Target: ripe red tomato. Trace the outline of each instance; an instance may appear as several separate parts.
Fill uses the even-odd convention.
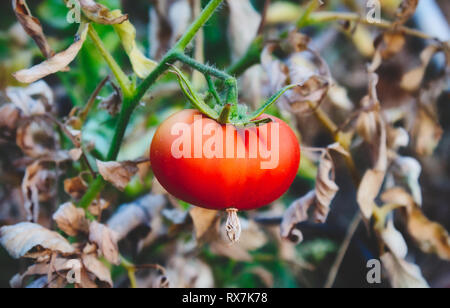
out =
[[[175,114],[162,123],[156,132],[151,145],[150,156],[152,166],[155,176],[166,190],[176,197],[191,204],[204,208],[220,210],[232,208],[239,210],[249,210],[258,208],[273,202],[286,192],[292,183],[297,173],[300,161],[300,146],[294,133],[288,125],[276,117],[264,115],[260,118],[270,117],[273,121],[257,127],[247,128],[238,128],[231,125],[222,125],[194,110],[185,110]],[[254,151],[256,143],[258,150]]]

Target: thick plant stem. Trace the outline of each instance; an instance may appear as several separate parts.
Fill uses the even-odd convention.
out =
[[[202,26],[206,23],[223,0],[211,0],[187,31],[172,49],[168,52],[160,63],[140,85],[137,89],[132,89],[132,85],[130,81],[104,46],[94,29],[90,25],[89,34],[94,43],[110,67],[123,91],[124,99],[117,126],[108,154],[107,160],[116,160],[122,143],[129,120],[134,110],[149,88],[155,83],[157,79],[169,69],[169,65],[176,61],[175,53],[183,52],[188,45]],[[91,185],[86,193],[78,205],[86,209],[98,195],[105,185],[105,180],[99,175]]]

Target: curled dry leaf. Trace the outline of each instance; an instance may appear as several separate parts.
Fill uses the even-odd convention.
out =
[[[14,136],[14,134],[18,126],[20,117],[20,110],[12,104],[7,104],[0,107],[0,136],[5,137],[9,137]]]
[[[24,88],[20,87],[11,87],[7,88],[6,93],[7,96],[14,105],[21,110],[21,112],[24,117],[28,117],[36,115],[42,115],[54,112],[55,107],[54,104],[54,96],[53,92],[47,84],[43,81],[39,81],[29,85],[29,86]]]
[[[292,242],[299,243],[303,241],[303,234],[296,227],[297,224],[308,220],[308,211],[310,207],[314,204],[315,200],[315,193],[316,192],[312,191],[303,197],[293,202],[286,211],[283,216],[283,219],[281,225],[281,236],[292,241]]]
[[[90,213],[95,216],[100,217],[103,211],[109,208],[110,204],[111,203],[103,199],[96,199],[98,200],[94,200],[89,206],[88,209],[89,213]]]
[[[75,148],[71,150],[68,153],[70,157],[73,161],[79,161],[83,154],[83,150],[80,148]]]
[[[414,239],[418,243],[421,250],[427,253],[434,253],[444,260],[450,261],[450,238],[449,234],[445,228],[439,224],[431,221],[426,217],[418,207],[409,210],[408,217],[408,232]]]
[[[26,32],[36,43],[45,57],[48,58],[53,57],[54,53],[49,44],[43,32],[41,24],[37,18],[33,17],[29,9],[25,0],[13,0],[12,3],[13,9],[15,13],[18,20]]]
[[[57,152],[59,144],[59,137],[55,131],[52,124],[40,118],[33,119],[29,119],[21,124],[17,130],[16,139],[17,144],[26,155],[32,158],[54,158],[56,161]]]
[[[152,230],[152,222],[153,220],[166,203],[166,199],[160,195],[148,195],[141,198],[132,203],[123,205],[119,209],[109,220],[107,226],[117,234],[118,240],[122,240],[130,233],[139,229],[140,233],[143,233],[144,237]]]
[[[65,233],[70,236],[75,236],[81,233],[84,234],[89,234],[89,223],[86,217],[85,211],[81,208],[77,208],[74,204],[69,202],[62,205],[59,208],[53,215],[53,219],[56,223],[59,229],[60,229]]]
[[[308,220],[308,210],[313,206],[313,216],[316,222],[323,223],[325,222],[329,214],[331,202],[332,202],[339,189],[334,180],[334,164],[329,151],[335,151],[347,157],[349,154],[342,146],[337,143],[329,146],[323,150],[320,159],[315,190],[308,193],[308,194],[292,203],[283,216],[281,227],[281,236],[292,241],[292,242],[299,243],[303,241],[303,235],[296,227],[297,224]]]
[[[397,288],[428,288],[429,286],[425,279],[423,277],[420,268],[416,265],[408,262],[401,258],[399,258],[394,255],[390,253],[385,253],[381,258],[382,263],[388,274],[392,287]]]
[[[97,245],[101,253],[110,263],[118,265],[120,262],[118,246],[118,237],[117,233],[106,226],[100,223],[94,221],[90,223],[89,232],[89,241]]]
[[[43,163],[39,161],[36,161],[26,168],[25,175],[22,184],[22,192],[24,199],[24,207],[27,213],[27,217],[29,221],[37,222],[39,214],[39,206],[40,202],[45,202],[49,200],[54,196],[55,192],[54,184],[56,180],[56,172],[46,169]]]
[[[111,16],[109,9],[103,5],[98,3],[93,0],[79,0],[80,5],[83,12],[87,18],[97,23],[109,25],[120,24],[128,20],[128,15],[117,14],[119,16]]]
[[[414,143],[415,149],[418,154],[422,156],[429,156],[433,154],[441,139],[444,132],[438,121],[435,117],[425,110],[421,108],[418,113],[413,130],[412,134],[414,137]]]
[[[107,112],[112,116],[114,116],[119,113],[120,110],[122,105],[123,97],[122,99],[122,94],[119,88],[113,83],[111,83],[114,89],[114,93],[113,93],[109,96],[101,101],[99,108],[109,111]],[[138,65],[142,68],[144,66]]]
[[[188,27],[192,16],[192,11],[188,0],[168,0],[164,1],[157,1],[151,10],[150,17],[150,53],[152,58],[159,60],[167,50],[169,50],[182,35]]]
[[[335,182],[335,167],[330,152],[332,150],[338,152],[347,157],[349,154],[340,144],[336,143],[329,146],[322,154],[320,160],[316,182],[315,193],[316,199],[314,211],[314,218],[316,222],[323,223],[326,221],[330,210],[330,206],[332,201],[338,192],[339,188]]]
[[[434,55],[440,50],[439,46],[435,45],[430,45],[425,48],[425,50],[420,54],[421,64],[419,67],[415,68],[403,75],[401,82],[401,86],[404,90],[411,91],[416,91],[421,85],[424,78],[427,67]]]
[[[109,287],[113,287],[113,281],[112,281],[110,269],[98,259],[95,255],[89,254],[90,255],[83,254],[82,257],[82,262],[86,270],[94,275],[101,281],[107,283]]]
[[[38,257],[45,255],[49,255],[53,252],[56,252],[64,254],[69,254],[74,253],[75,250],[64,237],[37,224],[25,222],[26,223],[21,223],[11,226],[5,226],[0,229],[0,243],[8,252],[13,258],[17,259],[23,257]],[[36,249],[42,249],[45,251],[41,251],[37,254],[30,254]]]
[[[376,49],[376,55],[373,57],[380,57],[380,59],[388,59],[399,53],[403,48],[406,42],[406,40],[403,34],[399,32],[390,32],[390,31],[380,35],[375,41]],[[374,69],[376,65],[375,64]]]
[[[444,260],[450,260],[450,238],[449,234],[444,227],[437,223],[430,221],[423,213],[414,201],[413,197],[404,190],[404,189],[396,187],[385,192],[382,196],[382,200],[386,203],[397,204],[406,206],[407,218],[407,226],[408,232],[411,236],[418,244],[421,250],[427,253],[434,253]]]
[[[398,258],[402,259],[406,258],[408,252],[408,248],[405,240],[402,234],[395,228],[393,219],[392,218],[387,221],[386,226],[383,226],[382,230],[377,230],[379,233],[381,238],[386,245],[389,249],[391,253],[392,253]]]
[[[374,206],[376,206],[375,201],[382,187],[386,174],[388,162],[387,151],[387,133],[385,120],[378,110],[363,112],[358,120],[358,125],[357,130],[359,134],[371,147],[371,152],[373,156],[374,168],[367,170],[362,179],[357,192],[357,200],[364,217],[368,220],[372,215]],[[363,107],[379,106],[379,103],[376,91],[376,87],[378,80],[378,76],[373,73],[369,73],[369,94],[362,100]]]
[[[422,170],[420,163],[414,158],[410,157],[397,156],[399,157],[395,158],[392,164],[392,173],[397,183],[402,184],[407,187],[410,191],[413,197],[416,204],[422,205],[422,195],[421,188],[419,180]]]
[[[80,175],[76,177],[64,180],[64,191],[74,199],[78,200],[79,199],[83,196],[87,189],[87,185]]]
[[[10,284],[12,288],[21,288],[25,287],[30,288],[62,288],[66,286],[67,282],[63,273],[73,269],[73,265],[77,262],[81,265],[77,259],[70,260],[63,258],[57,257],[42,263],[37,263],[28,267],[26,271],[22,274],[17,274],[11,279]],[[27,279],[34,276],[41,277],[26,286],[24,284],[26,283]],[[52,274],[57,273],[57,276]],[[61,280],[58,278],[62,278]]]
[[[102,162],[97,159],[97,165],[99,172],[105,180],[111,183],[117,188],[122,191],[124,190],[131,180],[131,179],[139,170],[136,162],[129,161],[121,162]]]
[[[218,229],[219,223],[219,212],[215,210],[211,210],[198,207],[192,207],[189,212],[193,222],[195,231],[196,238],[198,241],[203,240],[210,236],[217,236]]]
[[[169,260],[167,268],[167,277],[171,287],[178,288],[210,288],[214,287],[214,278],[213,273],[210,267],[199,259],[191,258],[186,258],[179,256],[175,256]]]
[[[153,70],[158,63],[146,57],[145,56],[138,47],[136,41],[136,30],[130,21],[127,20],[120,24],[113,25],[115,30],[119,36],[123,46],[129,58],[133,68],[133,70],[140,78],[144,78],[148,76]],[[117,17],[121,15],[121,12],[117,10],[110,12],[110,16]]]
[[[327,64],[318,53],[310,49],[306,49],[309,40],[303,34],[291,33],[287,41],[276,44],[269,44],[264,50],[261,56],[261,63],[269,78],[269,84],[270,94],[274,93],[284,86],[291,84],[298,84],[299,86],[289,91],[280,99],[280,103],[289,110],[296,113],[300,113],[312,107],[317,107],[323,100],[326,96],[331,83],[331,74]],[[279,49],[286,50],[290,53],[286,60],[282,61],[273,56],[274,52]]]
[[[43,62],[39,64],[28,69],[21,70],[15,73],[14,72],[14,76],[19,82],[26,83],[31,83],[50,75],[63,70],[73,61],[81,49],[86,39],[89,25],[84,23],[82,23],[80,27],[79,32],[76,37],[74,43],[66,50],[56,54],[50,58]]]

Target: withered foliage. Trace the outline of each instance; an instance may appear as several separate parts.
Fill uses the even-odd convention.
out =
[[[22,29],[36,44],[46,60],[33,66],[30,61],[15,70],[13,77],[23,85],[9,82],[0,98],[0,224],[0,243],[13,259],[27,259],[26,266],[9,281],[12,287],[50,288],[72,286],[83,288],[124,286],[164,288],[169,287],[216,287],[215,270],[207,261],[209,255],[253,265],[260,248],[276,246],[278,255],[261,254],[259,258],[280,259],[302,279],[304,273],[315,270],[316,266],[300,258],[299,250],[310,240],[302,225],[327,225],[333,215],[333,224],[343,224],[347,219],[337,209],[350,199],[360,212],[378,251],[372,251],[381,261],[392,287],[430,287],[429,276],[422,274],[421,264],[412,261],[418,253],[430,254],[445,261],[450,261],[450,236],[445,226],[431,220],[428,215],[433,204],[423,183],[450,182],[444,169],[448,167],[448,152],[443,160],[437,150],[446,134],[440,122],[439,100],[448,87],[450,62],[450,43],[428,39],[419,51],[412,45],[407,26],[420,1],[404,0],[397,10],[382,9],[392,19],[389,28],[383,22],[379,28],[348,20],[317,35],[291,27],[302,10],[296,3],[276,2],[269,6],[265,17],[254,8],[250,0],[227,0],[228,36],[233,61],[244,58],[251,43],[262,41],[259,60],[240,77],[241,100],[254,107],[287,85],[299,84],[280,99],[276,112],[294,128],[302,144],[302,163],[300,177],[314,183],[309,188],[291,189],[287,198],[276,201],[263,212],[252,211],[241,220],[241,239],[231,246],[225,232],[225,214],[219,211],[207,210],[183,203],[167,193],[152,175],[150,161],[137,157],[148,157],[148,143],[155,128],[147,109],[134,119],[133,131],[127,132],[120,161],[109,161],[94,149],[97,140],[84,140],[91,132],[86,122],[90,108],[103,109],[105,116],[115,117],[125,105],[126,94],[112,82],[113,93],[97,104],[97,91],[88,109],[74,108],[66,118],[58,117],[61,97],[59,86],[51,87],[42,79],[58,72],[67,72],[85,44],[92,23],[112,25],[136,78],[144,79],[152,72],[164,54],[183,35],[196,14],[195,0],[150,0],[149,58],[145,54],[132,21],[120,10],[113,11],[93,0],[80,0],[83,17],[73,41],[64,51],[54,52],[39,20],[33,16],[25,0],[13,0],[12,7]],[[277,285],[277,276],[262,265],[264,261],[247,271],[268,287]],[[108,183],[89,205],[79,206],[99,175]],[[327,16],[327,12],[311,12],[302,23],[308,24]],[[163,267],[157,264],[138,265],[131,263],[145,259],[152,263],[164,261]],[[111,268],[121,267],[125,273],[113,278]],[[351,40],[341,44],[340,31]],[[351,50],[334,51],[350,44]],[[444,63],[436,61],[437,55],[443,55]],[[130,78],[130,89],[134,86],[135,79]],[[351,183],[356,191],[347,191]],[[94,126],[109,125],[99,121]]]

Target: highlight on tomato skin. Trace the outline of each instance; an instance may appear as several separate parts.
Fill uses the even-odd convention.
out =
[[[163,122],[157,130],[151,144],[150,158],[154,174],[163,187],[171,194],[180,199],[193,205],[209,209],[220,210],[234,209],[242,211],[256,209],[267,205],[281,197],[289,188],[296,176],[300,162],[300,146],[296,136],[290,127],[280,119],[269,115],[264,115],[260,118],[270,118],[272,122],[258,126],[241,128],[230,125],[223,125],[203,115],[198,111],[189,109],[178,112]]]

